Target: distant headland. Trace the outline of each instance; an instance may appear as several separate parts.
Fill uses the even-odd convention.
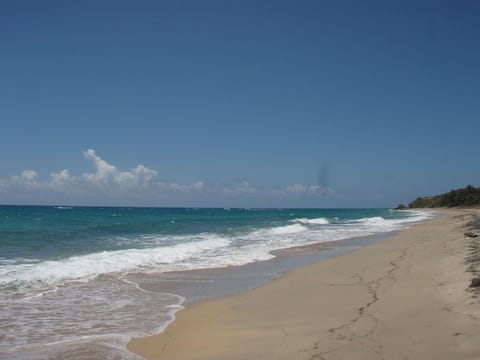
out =
[[[419,197],[410,203],[408,207],[400,203],[395,209],[400,210],[410,208],[425,208],[448,207],[461,207],[480,206],[480,187],[475,187],[471,185],[467,185],[465,188],[453,189],[449,192],[429,197]]]

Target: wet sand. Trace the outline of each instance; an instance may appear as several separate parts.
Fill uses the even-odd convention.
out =
[[[478,265],[472,261],[472,248],[478,248],[475,239],[465,237],[464,233],[475,215],[480,216],[480,210],[442,210],[443,217],[413,226],[379,243],[365,247],[344,255],[291,271],[281,277],[253,290],[232,296],[193,304],[177,314],[177,319],[162,334],[134,339],[128,345],[130,350],[148,359],[422,359],[480,359],[480,301],[478,292],[468,287]]]

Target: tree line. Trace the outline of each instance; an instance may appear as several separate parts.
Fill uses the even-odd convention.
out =
[[[415,208],[438,207],[456,207],[471,206],[480,205],[480,188],[468,185],[464,188],[458,189],[442,194],[434,196],[428,197],[419,197],[408,205],[408,208]]]

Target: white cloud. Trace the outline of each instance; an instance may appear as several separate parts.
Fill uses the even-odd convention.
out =
[[[105,184],[112,180],[118,179],[121,177],[118,170],[115,166],[109,164],[98,156],[93,149],[89,149],[83,152],[84,156],[88,159],[92,161],[97,171],[93,174],[91,173],[82,174],[84,178],[93,183],[101,184]]]
[[[158,182],[157,185],[159,189],[159,190],[164,191],[182,192],[186,192],[189,190],[189,186],[187,185],[182,185],[175,182],[168,182],[170,183],[162,182]]]
[[[301,194],[305,193],[308,189],[307,187],[301,184],[295,184],[287,186],[284,190],[286,191],[284,192],[295,194]]]
[[[318,186],[310,186],[309,188],[309,192],[312,193],[323,195],[332,195],[334,192],[332,188],[326,186],[322,186],[316,185]]]
[[[227,194],[238,194],[255,193],[257,190],[249,184],[249,182],[245,180],[228,187],[223,187],[223,192]]]
[[[118,185],[121,187],[146,187],[152,179],[157,176],[158,172],[143,165],[138,165],[130,171],[120,171],[115,166],[110,164],[97,155],[93,149],[84,150],[84,156],[88,159],[92,161],[96,169],[96,173],[84,173],[81,177],[89,183],[99,186],[110,185]]]
[[[203,182],[199,181],[192,184],[179,184],[175,182],[159,182],[157,183],[158,189],[163,191],[178,192],[183,192],[200,191],[205,190],[206,186]]]
[[[196,190],[202,190],[206,187],[205,186],[204,182],[200,181],[192,184],[192,188]]]
[[[57,173],[54,173],[56,172],[50,174],[51,180],[51,184],[57,186],[62,186],[73,179],[70,175],[68,170],[67,169],[63,169],[63,170]]]
[[[333,190],[328,187],[316,185],[305,185],[297,183],[290,185],[281,190],[274,190],[275,193],[287,195],[289,194],[294,195],[312,195],[316,194],[321,195],[333,194]]]
[[[151,180],[158,175],[158,172],[152,169],[150,169],[142,165],[137,165],[132,171],[132,172],[135,177],[137,183],[141,184],[145,184],[149,182]]]
[[[130,170],[124,171],[120,170],[97,155],[94,149],[89,149],[83,152],[84,157],[91,161],[95,169],[95,172],[87,172],[77,176],[71,175],[68,169],[64,169],[58,172],[52,172],[49,179],[45,180],[41,180],[35,170],[24,170],[20,175],[12,176],[10,180],[1,180],[0,184],[3,189],[13,187],[29,189],[48,190],[79,194],[99,191],[104,194],[126,194],[142,192],[147,194],[159,192],[181,192],[200,191],[206,188],[205,184],[201,181],[186,185],[173,182],[164,182],[156,180],[158,173],[157,171],[140,164]]]
[[[33,170],[25,170],[19,175],[21,176],[14,176],[12,177],[12,181],[13,183],[24,184],[33,184],[37,181],[38,176],[37,172]]]
[[[255,194],[264,199],[272,198],[281,198],[286,199],[333,194],[333,190],[327,187],[297,183],[282,187],[273,188],[258,188],[252,185],[246,180],[241,179],[230,183],[212,183],[208,185],[201,181],[185,184],[159,179],[158,171],[141,164],[137,165],[129,170],[122,170],[98,156],[93,148],[83,152],[84,157],[92,163],[94,170],[78,174],[73,174],[66,168],[59,171],[50,173],[48,178],[42,179],[35,170],[29,169],[22,171],[19,175],[13,176],[9,179],[0,179],[0,189],[3,199],[7,198],[12,199],[19,198],[26,199],[26,193],[32,200],[36,196],[40,199],[50,198],[76,202],[89,201],[108,204],[110,199],[118,200],[123,199],[127,202],[135,200],[138,205],[142,202],[155,204],[158,200],[175,202],[177,198],[182,198],[183,194],[204,193],[203,199],[210,198],[213,202],[217,196],[227,195],[233,197],[240,197]],[[193,204],[196,200],[193,195],[188,195]]]
[[[36,171],[32,170],[28,169],[30,170],[25,170],[19,175],[12,176],[10,182],[11,185],[18,186],[28,190],[32,190],[41,187],[42,185],[38,180],[38,175]],[[4,187],[8,187],[9,183],[5,183]]]

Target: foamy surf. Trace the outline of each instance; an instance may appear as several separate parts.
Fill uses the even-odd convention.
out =
[[[288,225],[276,227],[265,229],[259,230],[258,233],[267,236],[284,235],[293,234],[306,231],[309,229],[299,224],[294,224],[292,225]]]
[[[330,222],[328,219],[324,218],[309,219],[307,218],[296,218],[298,219],[289,220],[292,222],[296,222],[301,224],[305,224],[324,225],[330,224]]]
[[[109,208],[52,208],[21,207],[3,209],[8,221],[0,223],[0,233],[4,246],[0,263],[0,357],[13,359],[60,358],[82,357],[87,358],[134,358],[124,349],[129,337],[146,335],[160,331],[174,319],[175,312],[182,308],[183,299],[161,283],[152,291],[138,285],[137,280],[155,278],[182,271],[231,267],[273,259],[276,250],[378,234],[398,230],[414,222],[428,219],[432,215],[425,212],[399,212],[384,210],[221,209],[143,209]],[[235,277],[224,285],[234,287]],[[82,352],[86,348],[95,350],[87,354]]]
[[[134,271],[151,270],[157,268],[165,271],[178,270],[186,259],[193,259],[201,256],[205,256],[216,249],[228,246],[230,240],[210,235],[208,239],[181,244],[153,248],[106,251],[68,258],[55,261],[45,261],[35,263],[3,266],[0,270],[0,286],[15,283],[20,285],[27,283],[47,283],[51,284],[69,280],[87,280],[100,275],[115,273],[122,273]]]
[[[122,359],[132,358],[125,351],[125,346],[131,337],[159,333],[175,319],[175,313],[183,308],[184,298],[174,294],[145,291],[130,281],[122,281],[121,279],[108,278],[100,280],[61,287],[54,292],[48,292],[39,297],[31,298],[3,300],[0,315],[0,332],[9,345],[6,349],[0,348],[0,357],[12,359],[28,359],[49,358],[54,355],[60,358],[78,358],[86,345],[96,347],[96,352],[87,358],[91,359],[119,358],[112,354],[120,355]],[[109,313],[108,320],[104,317]]]
[[[296,218],[288,221],[293,224],[272,227],[256,230],[246,233],[215,234],[203,233],[195,235],[177,236],[163,236],[159,235],[141,236],[137,239],[127,238],[121,241],[151,247],[99,252],[56,260],[40,261],[36,260],[28,262],[28,259],[16,259],[4,260],[0,270],[0,286],[4,287],[28,289],[44,288],[48,284],[57,286],[68,281],[89,281],[100,275],[117,274],[125,274],[135,272],[166,272],[241,265],[251,262],[272,259],[271,251],[327,241],[334,241],[398,230],[410,223],[427,219],[432,215],[424,212],[411,212],[411,217],[400,219],[386,219],[379,216],[342,221],[331,222],[325,218]]]

